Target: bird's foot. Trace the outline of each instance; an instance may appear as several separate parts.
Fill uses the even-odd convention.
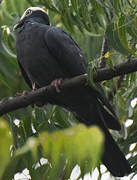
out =
[[[22,96],[24,96],[28,94],[29,92],[26,90],[24,90],[23,93],[19,93],[17,92],[15,96],[17,97]]]
[[[60,93],[60,91],[59,87],[61,84],[63,79],[61,78],[54,80],[51,82],[51,86],[54,86],[55,87],[57,92]]]

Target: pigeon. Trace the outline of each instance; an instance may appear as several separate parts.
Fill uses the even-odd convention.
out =
[[[71,35],[61,28],[50,25],[49,18],[47,14],[42,8],[38,7],[29,7],[23,14],[19,21],[14,27],[14,30],[16,30],[16,44],[17,58],[20,69],[25,80],[31,89],[37,89],[50,84],[54,84],[58,88],[60,83],[62,79],[66,79],[81,75],[87,73],[88,64],[84,54],[81,49]],[[73,113],[80,123],[83,123],[88,126],[95,125],[99,127],[104,134],[105,139],[104,146],[104,151],[102,157],[102,162],[107,168],[113,176],[119,177],[123,177],[131,172],[131,168],[129,163],[109,132],[109,129],[120,130],[121,127],[116,114],[104,93],[91,86],[78,85],[78,87],[72,88],[72,87],[68,90],[64,90],[49,98],[48,103],[55,104],[67,109]],[[102,88],[99,84],[98,88]]]

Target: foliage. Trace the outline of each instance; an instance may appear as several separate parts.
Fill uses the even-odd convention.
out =
[[[0,178],[1,178],[4,171],[6,167],[10,160],[10,154],[9,150],[11,145],[12,145],[13,141],[12,140],[12,135],[10,135],[10,131],[8,125],[5,121],[1,119],[0,122],[0,141],[2,145],[1,147],[0,154],[1,164],[0,162],[1,167],[0,172]],[[5,142],[6,140],[6,144]]]
[[[48,13],[51,20],[51,24],[65,28],[77,41],[80,46],[83,50],[90,64],[96,67],[98,67],[102,58],[101,51],[103,37],[107,38],[109,47],[105,56],[107,64],[110,68],[115,64],[123,62],[129,58],[137,56],[137,0],[71,0],[22,0],[3,0],[0,6],[0,85],[1,91],[0,95],[1,99],[14,96],[16,92],[22,91],[28,87],[24,82],[20,73],[16,60],[15,39],[15,35],[12,29],[14,25],[27,7],[32,6],[42,6]],[[78,122],[71,113],[59,107],[49,105],[43,108],[31,107],[14,112],[4,116],[5,121],[0,121],[0,140],[2,147],[0,151],[1,165],[0,175],[1,179],[12,179],[15,173],[20,172],[27,167],[29,170],[32,179],[44,179],[47,175],[53,179],[58,176],[63,179],[64,177],[69,177],[72,169],[78,163],[81,167],[81,176],[93,169],[98,163],[97,159],[99,158],[100,150],[102,146],[102,136],[98,128],[94,134],[95,128],[87,127],[80,125],[70,128]],[[119,116],[123,129],[119,138],[115,136],[124,153],[128,154],[130,145],[137,142],[137,134],[136,130],[137,124],[137,116],[136,105],[132,108],[131,102],[137,95],[137,73],[132,73],[123,77],[120,88],[117,88],[118,78],[102,82],[106,93],[114,105]],[[136,144],[130,153],[129,161],[133,167],[133,175],[137,174],[136,149]],[[47,163],[36,168],[35,167],[37,163],[43,157],[49,159]],[[127,119],[134,119],[133,124],[128,127],[124,126]],[[82,154],[80,160],[76,155]],[[6,120],[10,128],[10,134],[7,125]],[[87,159],[85,151],[89,152]],[[72,158],[69,163],[68,157]],[[56,142],[54,145],[54,138],[56,138]],[[70,136],[73,130],[74,135]],[[93,158],[93,154],[98,153]],[[89,162],[91,156],[92,161]],[[54,161],[54,167],[52,164]]]
[[[39,176],[42,180],[47,179],[59,179],[60,177],[65,175],[65,178],[69,178],[71,172],[73,167],[77,164],[81,166],[81,176],[83,176],[85,172],[89,172],[93,167],[95,167],[99,160],[102,151],[101,149],[103,141],[103,136],[99,129],[95,127],[88,128],[83,125],[78,125],[71,128],[61,131],[56,131],[51,133],[45,132],[41,133],[38,138],[31,137],[24,146],[16,151],[12,160],[9,164],[9,167],[12,167],[12,174],[10,168],[7,168],[5,173],[3,173],[2,179],[12,179],[13,172],[16,172],[17,164],[21,163],[23,156],[24,159],[29,158],[30,161],[28,165],[25,161],[24,165],[30,169],[32,174],[32,178],[37,180]],[[44,158],[49,158],[43,166],[38,166],[38,162],[40,162],[40,151]],[[84,145],[81,149],[81,144],[82,142]],[[95,149],[90,149],[92,145]],[[3,156],[4,163],[6,158]],[[6,147],[7,151],[10,146]],[[85,135],[87,140],[85,143]],[[2,155],[2,151],[1,150],[0,155]],[[8,155],[8,161],[10,158]],[[31,151],[33,153],[30,155]],[[84,160],[86,162],[83,164]],[[3,165],[4,169],[6,167]],[[96,139],[96,142],[93,140]],[[15,164],[15,166],[12,165]],[[43,172],[43,174],[40,173]]]

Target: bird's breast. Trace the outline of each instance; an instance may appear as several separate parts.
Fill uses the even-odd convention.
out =
[[[55,79],[63,77],[64,75],[56,59],[55,58],[49,51],[45,41],[44,38],[45,29],[39,28],[32,25],[27,28],[26,28],[18,35],[17,42],[17,53],[18,59],[21,64],[25,70],[28,76],[31,80],[33,82],[37,82],[37,85],[38,83],[40,87],[47,85],[52,81]]]

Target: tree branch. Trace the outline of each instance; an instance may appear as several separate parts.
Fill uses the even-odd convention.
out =
[[[96,77],[95,78],[95,82],[99,82],[105,80],[109,80],[117,76],[118,76],[130,73],[135,72],[137,71],[137,57],[136,59],[132,59],[127,61],[128,62],[122,63],[121,63],[113,67],[113,69],[109,68],[103,68],[98,70],[97,73]]]
[[[48,86],[40,88],[35,91],[28,92],[28,94],[26,95],[21,96],[6,100],[0,103],[0,116],[1,116],[9,112],[22,108],[24,108],[39,101],[43,99],[44,96],[45,101],[50,99],[50,97],[55,95],[57,93],[55,87],[50,85],[48,85]],[[95,82],[99,82],[105,80],[109,80],[115,77],[137,71],[137,59],[133,59],[123,63],[119,64],[113,67],[113,69],[110,68],[106,68],[98,69],[93,78]],[[86,75],[81,75],[73,78],[71,79],[64,80],[60,87],[61,90],[67,88],[75,87],[79,84],[81,84],[85,85],[87,82],[87,75],[85,74]]]

